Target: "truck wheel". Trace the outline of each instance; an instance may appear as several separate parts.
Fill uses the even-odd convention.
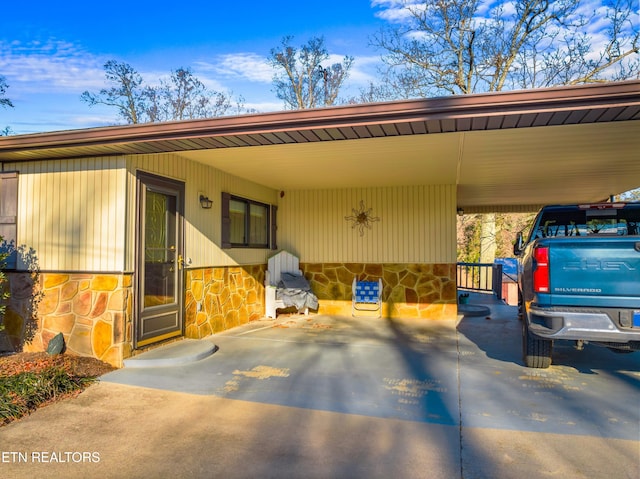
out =
[[[524,304],[523,301],[522,294],[519,288],[518,289],[518,299],[517,303],[518,311],[518,320],[522,321],[523,319]]]
[[[553,340],[540,339],[532,335],[529,331],[526,319],[523,319],[522,324],[522,334],[523,358],[525,366],[531,368],[540,368],[547,369],[551,364]]]

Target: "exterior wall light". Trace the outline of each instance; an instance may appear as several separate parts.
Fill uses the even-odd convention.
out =
[[[457,214],[458,216],[462,216],[464,215],[464,211],[463,208],[459,207],[457,209]]]
[[[212,207],[213,201],[211,200],[206,196],[202,194],[201,193],[199,197],[200,205],[203,209],[209,209]]]

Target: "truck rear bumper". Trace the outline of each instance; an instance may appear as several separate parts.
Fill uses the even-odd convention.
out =
[[[575,340],[581,340],[602,342],[625,343],[632,341],[640,341],[640,327],[636,327],[633,322],[629,320],[629,327],[622,327],[616,324],[607,312],[592,310],[583,310],[563,311],[558,308],[550,310],[531,305],[528,312],[529,331],[537,336],[548,339]],[[633,311],[629,311],[629,317],[633,318]]]

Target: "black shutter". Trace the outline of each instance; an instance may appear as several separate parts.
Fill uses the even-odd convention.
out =
[[[17,225],[18,191],[18,172],[0,172],[0,236],[3,240],[0,244],[0,252],[11,252],[10,256],[6,260],[6,267],[9,269],[16,269]]]
[[[221,211],[221,216],[222,220],[221,225],[221,246],[223,249],[227,248],[231,248],[231,228],[230,207],[229,207],[231,195],[225,192],[222,192]]]
[[[270,225],[270,244],[272,250],[278,250],[277,243],[277,206],[271,204]]]

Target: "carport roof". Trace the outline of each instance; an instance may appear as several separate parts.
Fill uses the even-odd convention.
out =
[[[365,104],[174,122],[141,124],[0,137],[0,162],[11,162],[129,154],[174,153],[278,190],[374,187],[425,184],[456,184],[458,205],[467,211],[524,210],[546,203],[598,201],[640,185],[640,80],[623,82]]]

